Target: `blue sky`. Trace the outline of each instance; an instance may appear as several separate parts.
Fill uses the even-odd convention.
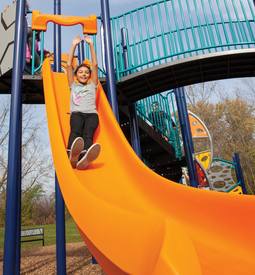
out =
[[[87,15],[93,13],[99,15],[100,13],[100,0],[88,0],[84,1],[80,0],[61,0],[62,8],[62,13],[66,15]],[[111,15],[116,15],[121,12],[121,13],[129,10],[134,8],[142,6],[146,4],[156,2],[153,0],[141,0],[137,1],[123,0],[109,0],[110,5],[110,9]],[[27,0],[32,9],[40,10],[40,11],[45,13],[49,13],[53,12],[53,5],[54,1],[44,0]],[[0,6],[1,10],[12,1],[8,0],[1,0]]]
[[[100,0],[88,0],[84,1],[80,0],[62,0],[61,2],[62,14],[67,15],[87,16],[92,14],[99,15],[101,14],[100,7]],[[142,0],[138,1],[122,0],[109,0],[110,6],[110,12],[111,16],[121,14],[125,12],[134,8],[140,7],[146,4],[155,2],[155,0]],[[32,10],[38,10],[43,13],[53,14],[54,2],[53,0],[28,0],[29,5]],[[81,27],[73,27],[63,28],[62,35],[62,50],[67,52],[72,39],[74,35],[81,34]],[[46,35],[45,48],[52,49],[51,41],[52,33],[52,26],[49,26],[49,31]],[[9,0],[0,0],[0,10],[2,11],[6,5],[10,4],[12,2]]]

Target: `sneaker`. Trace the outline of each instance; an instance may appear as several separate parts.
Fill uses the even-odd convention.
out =
[[[76,167],[78,170],[82,170],[86,169],[89,164],[97,158],[100,152],[101,148],[100,144],[96,143],[95,143],[88,149],[86,153],[78,162]]]
[[[80,154],[82,151],[84,147],[84,142],[83,138],[79,137],[77,137],[73,142],[70,151],[70,153],[69,157],[72,167],[75,168],[79,159]]]

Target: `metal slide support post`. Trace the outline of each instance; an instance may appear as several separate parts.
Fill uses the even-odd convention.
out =
[[[83,63],[85,59],[85,44],[83,39],[80,44],[81,44],[81,50],[82,62],[80,63]]]
[[[20,274],[20,263],[21,249],[20,245],[21,241],[20,242],[21,237],[21,233],[20,235],[21,229],[21,195],[22,175],[22,150],[20,150],[19,154],[19,158],[18,162],[21,164],[21,168],[19,171],[19,177],[18,182],[20,182],[19,186],[18,184],[18,189],[17,194],[18,192],[17,201],[18,210],[17,213],[17,221],[16,248],[16,269],[15,274]],[[18,134],[20,141],[20,148],[22,148],[22,120],[21,118],[20,125],[20,134]],[[22,107],[20,117],[22,118]],[[24,46],[25,46],[24,42],[23,45]],[[24,66],[21,67],[24,68]]]
[[[131,143],[133,148],[137,155],[141,158],[141,151],[140,140],[139,131],[138,120],[137,116],[136,107],[135,103],[131,103],[128,105],[130,117],[130,125],[131,139]],[[123,54],[124,66],[126,70],[128,67],[128,61],[127,42],[127,30],[126,28],[122,28],[121,31],[121,42],[123,50]]]
[[[114,68],[113,50],[112,43],[112,39],[110,23],[109,1],[110,0],[101,0],[101,10],[102,20],[104,31],[104,41],[101,43],[104,43],[105,47],[105,58],[106,72],[107,94],[110,104],[117,120],[119,121],[118,103],[117,99],[116,82]]]
[[[54,71],[57,72],[61,72],[61,26],[59,25],[54,24],[54,63]],[[61,13],[61,0],[54,0],[54,14],[56,15],[60,15]]]
[[[3,271],[3,275],[16,274],[18,264],[16,254],[17,256],[17,250],[20,250],[20,243],[16,243],[19,239],[18,234],[20,234],[19,228],[20,222],[18,220],[21,216],[19,212],[20,208],[19,203],[20,203],[21,179],[21,135],[22,131],[21,127],[22,115],[22,97],[21,90],[23,65],[24,53],[23,36],[25,25],[25,0],[17,0],[16,15],[16,20],[14,46],[13,70],[12,75],[11,101],[10,114],[9,142],[8,163],[7,181],[6,202],[5,233],[4,248]]]
[[[128,55],[127,46],[128,36],[127,29],[125,28],[121,28],[121,43],[123,51],[123,58],[125,71],[128,68],[129,64],[128,59]]]
[[[65,236],[65,206],[64,202],[59,185],[58,180],[56,174],[55,176],[55,199],[56,219],[56,256],[57,264],[56,262],[57,270],[57,274],[60,275],[65,275],[66,273],[66,248],[65,241],[66,243]]]
[[[81,48],[81,43],[79,43],[77,48],[78,50],[78,64],[80,65],[82,62]]]
[[[194,149],[189,121],[187,107],[185,96],[185,92],[183,87],[181,87],[174,89],[178,111],[179,119],[182,135],[185,153],[185,155],[187,162],[189,174],[190,182],[191,186],[195,187],[199,186],[198,185],[196,170],[194,160]]]
[[[21,158],[17,161],[21,163],[21,168],[19,171],[19,178],[18,182],[20,182],[20,185],[18,185],[18,199],[17,203],[18,207],[17,216],[17,221],[16,250],[16,273],[14,274],[20,274],[20,269],[21,245],[20,247],[21,241],[21,217],[22,189],[22,149],[21,149],[19,153],[19,158]],[[24,31],[22,46],[23,44],[23,56],[25,57],[26,44],[27,38],[27,24],[26,17],[27,13],[26,11],[27,7],[25,2],[25,14],[24,19],[25,33]],[[20,141],[20,148],[22,148],[22,121],[23,120],[21,119],[19,128],[21,132],[18,134]],[[25,58],[23,58],[22,67],[21,66],[22,73],[24,72],[25,64]],[[22,105],[21,108],[21,112],[20,117],[22,118]]]
[[[244,178],[241,165],[240,161],[240,157],[238,153],[234,153],[233,157],[233,161],[235,164],[235,169],[236,175],[238,182],[240,182],[241,187],[244,194],[247,194],[247,190],[245,184]]]
[[[66,244],[65,235],[65,206],[57,178],[55,175],[55,196],[56,218],[56,256],[57,264],[56,262],[57,270],[57,275],[66,275],[66,247],[65,242]],[[54,24],[54,68],[56,72],[61,72],[61,26]],[[61,0],[54,0],[54,14],[61,14]]]
[[[139,133],[138,118],[137,119],[136,107],[135,103],[131,103],[133,104],[129,104],[129,105],[130,123],[131,141],[132,147],[136,153],[139,158],[141,158],[141,150]]]

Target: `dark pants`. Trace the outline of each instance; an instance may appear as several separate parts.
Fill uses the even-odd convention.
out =
[[[70,121],[71,131],[69,138],[68,145],[68,149],[70,149],[73,142],[77,137],[82,137],[84,140],[84,149],[87,150],[93,143],[93,136],[96,129],[99,123],[98,115],[95,113],[89,113],[73,112],[71,115]]]

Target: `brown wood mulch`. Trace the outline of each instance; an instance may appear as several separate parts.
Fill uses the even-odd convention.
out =
[[[23,249],[21,259],[21,275],[33,275],[44,274],[51,275],[56,274],[56,266],[55,245],[50,245],[52,246],[40,247],[24,250]],[[78,275],[82,274],[87,275],[102,275],[104,274],[102,270],[99,265],[91,264],[91,255],[88,250],[83,243],[68,243],[66,246],[66,257],[67,275]],[[0,259],[0,274],[2,274],[2,268],[3,258],[1,254]]]

